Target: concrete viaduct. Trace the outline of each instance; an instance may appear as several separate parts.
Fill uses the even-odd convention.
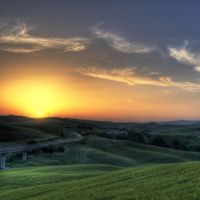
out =
[[[59,140],[48,142],[41,143],[37,144],[28,145],[18,146],[7,147],[1,148],[0,149],[1,162],[0,169],[5,169],[6,167],[5,168],[6,159],[6,155],[10,154],[11,153],[18,152],[22,152],[22,160],[25,161],[27,160],[27,152],[29,152],[35,149],[41,149],[46,146],[58,144],[67,143],[77,141],[83,139],[83,138],[80,134],[76,133],[73,133],[76,138],[74,139]]]

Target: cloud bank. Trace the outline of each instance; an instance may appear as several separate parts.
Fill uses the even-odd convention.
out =
[[[172,81],[171,77],[161,77],[157,80],[147,77],[143,77],[136,75],[134,71],[136,69],[135,68],[115,69],[102,69],[94,67],[91,67],[86,69],[84,68],[80,68],[75,71],[83,75],[99,78],[120,82],[126,83],[129,85],[150,85],[164,87],[171,87],[180,88],[184,90],[196,92],[196,91],[200,91],[200,84],[198,84],[190,82],[176,82]]]
[[[93,35],[97,38],[103,39],[107,42],[109,46],[120,52],[125,53],[150,53],[156,50],[156,48],[154,47],[145,46],[137,43],[131,42],[130,42],[126,39],[125,38],[120,36],[116,34],[111,32],[107,32],[100,29],[96,26],[91,29]]]
[[[188,50],[187,51],[187,47],[188,43],[186,41],[185,44],[183,46],[176,48],[168,48],[169,51],[169,55],[174,58],[179,62],[185,64],[194,66],[194,70],[200,72],[200,54],[193,53]]]
[[[23,53],[38,51],[42,50],[43,49],[49,49],[51,48],[62,49],[65,51],[80,51],[86,49],[87,45],[90,44],[90,40],[85,38],[80,37],[64,39],[65,38],[48,38],[36,37],[29,35],[29,31],[34,28],[28,28],[25,23],[19,23],[15,26],[14,27],[10,27],[5,23],[0,23],[0,50],[13,52],[18,53],[18,52]]]

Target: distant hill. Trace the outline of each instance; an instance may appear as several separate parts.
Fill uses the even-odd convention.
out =
[[[115,200],[124,199],[148,200],[175,199],[185,200],[192,199],[199,199],[200,193],[199,187],[200,159],[199,152],[177,150],[123,140],[109,139],[99,136],[95,133],[111,129],[119,129],[124,128],[138,130],[150,130],[150,134],[170,136],[168,135],[176,135],[178,139],[182,134],[187,140],[190,136],[193,143],[197,142],[199,145],[199,134],[200,126],[199,121],[180,120],[171,122],[145,123],[118,123],[53,117],[40,119],[9,115],[11,116],[0,116],[0,144],[3,144],[2,139],[18,143],[20,140],[24,141],[32,139],[41,140],[60,138],[61,133],[66,134],[71,131],[83,132],[90,127],[93,134],[86,137],[81,141],[68,144],[62,144],[66,150],[64,153],[55,152],[51,154],[35,151],[27,153],[35,156],[24,163],[21,158],[21,153],[7,155],[6,166],[11,167],[9,170],[0,170],[0,199],[6,200],[15,199],[55,199],[53,200],[68,199],[75,200],[80,199],[84,200],[111,199]]]
[[[121,122],[103,121],[92,120],[88,119],[89,120],[84,119],[66,118],[55,117],[41,118],[31,118],[23,116],[8,115],[6,116],[0,116],[0,123],[20,122],[28,122],[28,121],[32,123],[39,122],[39,120],[41,124],[41,120],[43,120],[42,122],[43,124],[45,119],[45,123],[53,123],[51,122],[58,123],[65,123],[69,122],[72,123],[76,123],[88,125],[92,125],[106,127],[118,127],[131,126],[141,124],[150,124],[169,125],[189,125],[196,124],[200,123],[200,121],[198,120],[182,120],[184,119],[174,121],[170,121],[152,122],[140,122],[142,123],[136,122]]]
[[[12,200],[30,199],[45,200],[50,199],[59,200],[63,199],[74,200],[98,200],[102,199],[117,200],[186,200],[198,200],[200,195],[199,184],[200,162],[191,162],[189,163],[185,163],[154,165],[140,167],[124,168],[118,168],[108,165],[82,165],[60,166],[50,166],[31,168],[21,168],[9,170],[4,170],[0,171],[1,180],[0,185],[0,199],[5,200]]]
[[[190,125],[198,123],[200,123],[200,121],[196,120],[179,120],[175,121],[169,121],[157,122],[157,124],[164,125]]]
[[[8,115],[6,116],[0,116],[0,123],[16,122],[23,121],[31,119],[30,118],[22,116]]]
[[[129,141],[108,139],[96,136],[89,136],[82,141],[71,144],[62,144],[67,151],[61,154],[49,154],[43,153],[35,154],[35,157],[32,161],[31,159],[24,163],[17,157],[13,157],[7,160],[7,166],[12,168],[15,167],[33,166],[56,165],[60,165],[83,164],[108,164],[114,166],[123,167],[127,167],[140,166],[152,164],[161,164],[182,162],[195,161],[199,161],[199,152],[195,152],[183,151],[142,144],[136,143]]]

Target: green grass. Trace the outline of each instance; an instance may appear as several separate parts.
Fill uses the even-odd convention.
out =
[[[6,137],[8,133],[9,135],[8,139],[14,144],[26,142],[29,140],[34,139],[40,141],[51,139],[55,139],[56,137],[60,137],[61,133],[61,129],[66,133],[72,131],[86,133],[89,131],[87,128],[77,128],[80,127],[89,127],[93,129],[89,132],[98,133],[101,133],[109,131],[118,131],[119,127],[128,130],[139,130],[149,132],[153,135],[157,135],[176,136],[182,136],[180,137],[187,140],[197,145],[200,141],[200,136],[199,132],[200,128],[200,125],[197,124],[184,126],[178,125],[161,125],[157,124],[127,123],[122,123],[102,122],[86,120],[66,119],[59,118],[55,117],[38,119],[22,117],[12,116],[2,117],[3,121],[0,121],[0,146],[4,145],[8,145],[12,143],[1,142],[2,141],[1,137]]]
[[[7,155],[6,160],[6,166],[11,167],[40,166],[59,165],[70,164],[107,164],[122,167],[129,167],[146,165],[153,164],[175,163],[179,162],[198,161],[200,156],[200,153],[196,152],[180,151],[167,148],[163,148],[150,145],[146,145],[132,142],[128,141],[118,140],[112,140],[104,138],[94,136],[90,136],[85,139],[84,144],[81,144],[81,142],[76,142],[72,144],[61,144],[65,147],[66,151],[65,153],[55,153],[51,154],[47,153],[28,153],[28,155],[35,155],[35,158],[29,159],[25,162],[22,161],[22,157],[21,153]]]
[[[112,140],[94,136],[89,136],[84,141],[65,145],[70,149],[64,153],[47,154],[43,153],[34,153],[36,157],[25,162],[21,161],[21,155],[17,154],[13,157],[8,155],[6,165],[12,167],[20,167],[7,170],[0,170],[0,199],[7,200],[63,200],[67,199],[72,200],[112,200],[168,200],[192,200],[199,199],[200,191],[200,162],[191,162],[199,159],[199,153],[195,152],[180,151],[153,146],[135,143],[128,141]]]
[[[67,151],[64,153],[55,153],[51,154],[32,152],[27,153],[30,155],[35,155],[35,158],[23,162],[21,153],[11,154],[6,156],[6,166],[11,167],[9,170],[0,170],[0,199],[5,200],[25,200],[29,199],[42,200],[64,199],[77,200],[155,200],[195,200],[200,199],[200,164],[198,161],[200,157],[200,153],[196,152],[181,151],[119,140],[112,140],[95,136],[89,136],[84,141],[76,142],[69,144],[62,144]],[[116,124],[104,122],[105,126],[99,127],[97,122],[54,118],[40,119],[25,119],[21,118],[17,121],[11,121],[0,126],[0,130],[5,130],[14,137],[22,136],[22,140],[14,140],[6,144],[17,144],[31,139],[35,139],[39,141],[51,139],[60,135],[61,126],[66,132],[71,131],[78,130],[77,125],[83,125],[92,126],[94,131],[104,131],[109,130]],[[119,124],[119,128],[124,128],[146,130],[151,130],[152,134],[183,136],[198,142],[199,129],[199,125],[183,126],[173,126],[150,124]],[[6,132],[2,131],[3,135]]]
[[[86,141],[85,150],[82,146],[80,151],[83,152],[87,151],[85,159],[90,159],[94,162],[95,161],[98,163],[102,163],[102,160],[105,160],[104,164],[109,163],[110,165],[113,160],[111,158],[112,156],[119,161],[114,165],[124,166],[128,167],[132,166],[148,164],[167,163],[183,162],[188,161],[192,161],[199,160],[199,153],[195,152],[179,151],[171,149],[158,147],[154,146],[135,143],[129,141],[111,140],[103,138],[93,137],[89,137]]]
[[[42,185],[46,184],[64,182],[78,180],[93,177],[99,176],[108,173],[106,172],[115,171],[121,169],[120,167],[111,166],[107,165],[75,165],[65,166],[61,165],[63,166],[58,166],[32,167],[13,169],[5,170],[1,170],[0,173],[1,180],[0,185],[0,193],[5,190],[16,189],[27,187]]]
[[[98,126],[89,124],[80,120],[64,119],[55,117],[49,118],[30,118],[14,116],[7,116],[3,117],[0,116],[0,147],[15,145],[21,144],[25,144],[30,140],[35,140],[39,142],[44,141],[51,140],[55,140],[61,137],[62,133],[66,138],[71,137],[70,132],[88,132],[87,128],[82,130],[77,127],[82,126],[87,126],[91,127],[93,132],[102,132],[106,130],[106,129],[99,127]],[[2,118],[3,120],[2,122],[1,120]]]
[[[161,134],[177,135],[184,135],[182,136],[191,135],[199,135],[200,127],[199,125],[195,125],[179,126],[171,126],[161,125],[157,125],[157,126],[152,132],[156,134],[163,135]]]
[[[23,127],[15,125],[5,124],[0,124],[0,145],[1,147],[13,145],[25,144],[30,140],[43,141],[51,139],[55,139],[60,138],[60,135],[58,134],[52,133],[54,132],[47,133],[41,130],[32,128],[33,127]]]
[[[8,200],[29,199],[45,200],[49,199],[58,200],[66,199],[75,200],[98,200],[102,199],[109,200],[152,200],[195,200],[199,199],[200,193],[200,162],[191,162],[189,163],[170,164],[160,165],[156,165],[124,169],[103,165],[87,165],[67,166],[45,167],[18,169],[0,171],[1,181],[1,185],[0,199]]]

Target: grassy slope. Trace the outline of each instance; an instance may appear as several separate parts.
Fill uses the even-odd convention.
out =
[[[5,190],[16,189],[33,186],[35,186],[53,183],[64,182],[78,180],[93,177],[99,176],[108,173],[106,172],[114,171],[122,169],[122,168],[114,166],[104,165],[75,165],[65,166],[61,165],[63,166],[55,166],[31,167],[14,169],[6,170],[1,170],[0,173],[1,180],[0,185],[0,193]]]
[[[152,199],[157,200],[174,200],[195,200],[199,199],[200,193],[199,187],[200,185],[200,162],[191,162],[189,163],[170,164],[131,168],[116,171],[117,168],[114,168],[110,166],[96,165],[88,165],[69,166],[38,168],[36,169],[28,168],[16,170],[4,171],[0,171],[0,176],[3,177],[2,182],[3,187],[0,193],[0,199],[9,200],[35,199],[40,200],[55,199],[62,200],[66,199],[75,200],[79,199],[84,200],[92,200],[103,199],[107,200],[111,199],[118,200],[148,200]],[[17,183],[16,176],[24,180],[22,188],[16,188],[21,186]],[[41,183],[39,186],[34,186],[34,180]],[[10,187],[12,181],[16,182]],[[85,177],[83,176],[85,172]]]
[[[174,135],[172,136],[179,135],[184,136],[195,137],[198,143],[198,136],[200,136],[199,132],[200,128],[200,125],[197,124],[185,126],[176,125],[172,126],[168,125],[148,124],[134,123],[120,123],[102,122],[85,120],[65,119],[53,117],[51,118],[46,118],[38,119],[14,116],[9,116],[1,117],[0,115],[0,137],[5,134],[10,134],[10,140],[13,143],[26,142],[30,139],[43,140],[52,139],[60,136],[59,129],[63,129],[66,131],[76,131],[84,133],[88,131],[87,129],[79,128],[77,127],[82,126],[91,127],[93,132],[98,132],[100,133],[108,131],[118,131],[118,128],[122,128],[146,131],[152,134],[163,135]],[[0,145],[5,145],[5,141],[3,144],[0,140]],[[115,127],[117,129],[112,129]],[[18,140],[21,139],[21,141]]]
[[[57,118],[37,119],[26,118],[14,117],[14,120],[12,116],[9,119],[2,122],[0,120],[0,147],[7,146],[22,144],[26,144],[29,140],[43,141],[50,140],[54,140],[60,138],[61,133],[64,133],[66,137],[67,135],[65,129],[61,128],[67,123],[62,119]],[[65,130],[62,132],[60,131]]]
[[[87,123],[80,120],[64,119],[55,117],[49,118],[30,118],[15,116],[0,116],[0,147],[7,146],[22,144],[26,144],[29,140],[43,141],[50,140],[54,140],[60,138],[62,132],[66,138],[67,137],[69,136],[69,132],[73,131],[77,132],[81,131],[83,132],[87,132],[87,128],[82,130],[83,129],[78,128],[78,126],[86,126],[91,127],[94,131],[101,132],[105,131],[105,130],[95,125],[92,125]]]
[[[35,155],[35,159],[30,159],[24,163],[21,158],[22,156],[20,153],[15,156],[12,154],[7,156],[6,166],[11,167],[37,166],[52,165],[75,164],[108,164],[123,167],[130,167],[144,165],[152,164],[173,163],[191,161],[198,161],[200,154],[196,152],[181,151],[141,144],[125,141],[105,139],[100,137],[91,136],[84,140],[85,144],[80,144],[80,142],[77,144],[66,144],[65,149],[66,147],[67,152],[63,153],[56,153],[52,154],[40,153],[32,154],[34,153],[27,153],[30,155]]]
[[[173,149],[164,148],[153,146],[136,143],[130,142],[131,141],[109,140],[104,138],[92,137],[91,137],[86,140],[86,149],[90,149],[91,153],[93,150],[98,151],[102,153],[110,155],[110,154],[120,156],[123,158],[130,159],[133,161],[130,166],[134,166],[132,165],[134,164],[138,165],[143,164],[168,163],[179,162],[197,160],[199,159],[199,153],[195,152],[191,152],[172,150]],[[92,160],[98,159],[98,155],[96,155]],[[123,163],[122,159],[121,161],[120,159],[119,163]],[[106,161],[110,164],[109,162],[110,158]]]
[[[47,199],[51,200],[54,199],[63,200],[67,199],[74,200],[84,200],[103,199],[107,200],[111,199],[138,200],[160,200],[175,199],[186,200],[190,199],[194,200],[199,198],[200,193],[199,184],[200,162],[185,162],[186,161],[198,160],[200,153],[180,151],[134,143],[126,141],[110,140],[98,137],[88,137],[83,145],[75,145],[67,152],[63,154],[36,154],[35,158],[24,163],[20,160],[17,166],[40,165],[54,165],[54,166],[39,166],[35,168],[31,167],[6,170],[0,170],[0,199],[9,200],[25,200],[29,199],[42,200]],[[75,164],[81,163],[83,165],[59,166],[54,164]],[[183,162],[178,164],[158,164],[161,163],[174,163],[176,162]],[[91,163],[84,165],[82,163]],[[12,166],[16,166],[15,162]]]
[[[195,152],[178,151],[174,150],[124,141],[110,140],[104,138],[94,137],[88,137],[83,145],[72,145],[69,151],[63,154],[43,154],[45,153],[36,154],[35,158],[24,163],[21,161],[21,157],[13,157],[7,156],[7,166],[16,167],[39,165],[83,164],[91,164],[89,165],[57,166],[30,168],[23,168],[0,171],[0,199],[58,199],[106,199],[104,200],[113,199],[155,199],[178,199],[182,200],[187,199],[199,199],[200,192],[198,188],[199,186],[199,179],[198,177],[200,165],[198,162],[175,164],[159,165],[165,163],[173,163],[199,160],[199,153]],[[194,129],[189,129],[194,127],[183,128],[179,133],[180,127],[175,127],[151,125],[151,130],[155,133],[168,131],[172,134],[179,134],[193,132],[197,133],[198,127]],[[26,129],[30,129],[41,124],[39,120],[32,121],[28,121],[13,122],[6,125],[21,129],[19,132]],[[66,124],[58,119],[48,119],[51,124],[62,126]],[[73,122],[69,126],[75,127],[78,125]],[[122,167],[132,167],[136,167],[122,170]],[[34,131],[40,131],[35,128]],[[110,164],[109,166],[101,164]],[[137,125],[138,127],[144,125]]]
[[[8,139],[3,142],[0,142],[1,146],[5,146],[7,144],[15,144],[25,143],[25,141],[32,140],[30,139],[42,140],[49,139],[55,137],[55,135],[49,134],[46,133],[40,130],[39,130],[32,128],[16,126],[8,124],[4,125],[0,124],[0,132],[2,140],[5,138],[7,138]],[[17,140],[17,143],[16,142]]]

